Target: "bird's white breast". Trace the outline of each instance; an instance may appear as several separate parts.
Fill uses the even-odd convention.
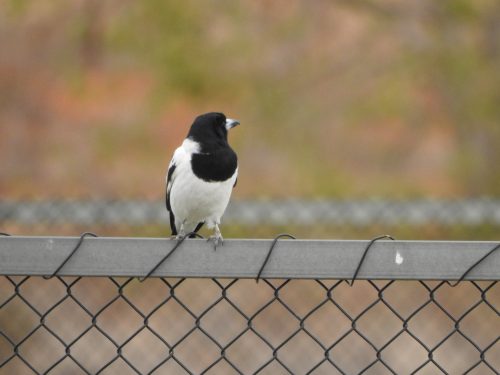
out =
[[[194,225],[204,220],[210,229],[215,223],[219,223],[222,216],[228,204],[232,190],[237,177],[238,169],[228,180],[220,182],[207,182],[195,176],[191,168],[191,154],[199,152],[200,148],[198,144],[190,139],[186,139],[181,147],[176,150],[173,161],[176,166],[175,175],[170,192],[170,203],[177,222]]]

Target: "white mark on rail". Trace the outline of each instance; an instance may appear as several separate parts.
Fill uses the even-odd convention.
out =
[[[45,248],[49,250],[52,250],[54,245],[54,240],[51,238],[47,240],[45,244]]]
[[[401,265],[403,263],[404,259],[402,255],[397,251],[396,254],[395,258],[395,262],[397,265]]]

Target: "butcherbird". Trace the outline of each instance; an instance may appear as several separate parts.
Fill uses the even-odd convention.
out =
[[[223,214],[229,202],[232,190],[236,186],[238,171],[237,155],[228,144],[228,131],[239,124],[239,121],[227,118],[223,113],[212,112],[200,115],[195,120],[181,146],[176,149],[169,165],[166,180],[166,207],[169,213],[172,235],[181,240],[188,234],[198,232],[205,223],[209,229],[214,229],[214,234],[208,239],[213,240],[215,249],[223,240],[219,226]]]

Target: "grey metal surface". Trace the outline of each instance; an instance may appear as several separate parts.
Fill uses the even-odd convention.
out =
[[[500,225],[500,200],[491,198],[460,200],[424,200],[398,201],[370,199],[364,200],[303,200],[297,199],[275,200],[232,200],[224,216],[224,222],[239,225],[287,225],[291,224],[304,225],[312,225],[316,223],[340,225],[365,226],[373,224],[398,225],[402,224],[419,225],[434,223],[445,225],[476,225],[485,224]],[[150,223],[168,224],[168,217],[162,201],[127,201],[93,200],[55,201],[0,201],[0,221],[9,221],[25,224],[48,223],[66,223],[86,225],[93,224],[121,224],[142,225]]]
[[[497,244],[493,242],[400,241],[380,241],[375,243],[368,254],[359,274],[359,279],[412,279],[425,280],[434,279],[447,280],[458,279],[469,267]],[[213,277],[250,278],[255,277],[268,251],[272,240],[228,239],[215,252],[212,246],[203,239],[186,240],[176,252],[155,272],[154,276],[179,277]],[[62,276],[144,276],[175,245],[175,240],[152,238],[86,238],[82,246],[58,274]],[[351,277],[368,241],[310,240],[281,240],[277,245],[262,277],[267,278],[297,278],[342,279]],[[47,275],[53,272],[71,251],[79,240],[75,237],[20,237],[0,237],[0,275]],[[500,251],[492,254],[468,275],[467,280],[500,280]]]

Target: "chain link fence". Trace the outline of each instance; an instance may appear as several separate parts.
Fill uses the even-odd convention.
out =
[[[461,200],[414,200],[410,201],[370,200],[347,201],[335,200],[232,200],[224,216],[222,230],[226,237],[243,237],[247,238],[272,237],[279,232],[286,231],[302,238],[369,238],[382,233],[390,233],[397,238],[482,240],[497,239],[500,226],[500,200],[491,198]],[[76,234],[85,231],[92,231],[102,235],[130,235],[163,236],[170,235],[167,215],[163,201],[82,200],[78,201],[0,201],[0,230],[17,234],[48,235]]]
[[[59,277],[48,280],[38,277],[22,277],[0,276],[0,373],[6,374],[319,374],[498,374],[500,367],[500,288],[495,281],[466,281],[453,288],[444,281],[358,281],[351,287],[343,280],[263,280],[259,283],[246,279],[190,279],[151,278],[142,283],[133,278]]]
[[[179,278],[153,277],[141,282],[132,277],[60,276],[47,280],[39,276],[0,275],[0,374],[371,374],[464,374],[487,375],[500,373],[500,288],[496,277],[493,281],[467,280],[453,287],[445,280],[357,280],[352,287],[343,279],[264,279],[259,282],[244,278]],[[232,201],[224,218],[224,236],[273,237],[277,231],[285,230],[303,237],[341,237],[368,238],[373,234],[387,233],[412,238],[495,239],[500,225],[500,202],[486,199],[455,202],[432,201],[408,202],[369,201],[350,202],[332,201]],[[0,203],[0,227],[2,232],[34,234],[62,234],[93,230],[100,234],[167,235],[167,219],[161,202],[62,202],[4,202]],[[458,269],[466,269],[470,264],[462,264]]]
[[[498,244],[493,242],[389,241],[377,242],[363,264],[359,280],[351,284],[343,279],[351,277],[368,241],[325,241],[285,240],[280,242],[260,282],[253,280],[272,240],[231,240],[215,252],[204,240],[190,239],[151,277],[142,282],[136,277],[145,275],[176,244],[175,240],[143,238],[81,238],[0,236],[0,373],[13,374],[375,374],[498,374],[500,367],[500,301]],[[446,279],[458,280],[468,275],[467,280],[450,284]],[[43,277],[57,269],[58,277]],[[76,243],[83,244],[76,254]]]

